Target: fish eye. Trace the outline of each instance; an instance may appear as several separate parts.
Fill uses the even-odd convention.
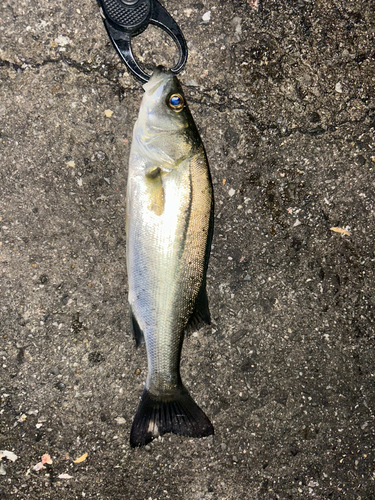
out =
[[[173,94],[168,98],[167,102],[168,106],[173,110],[177,112],[179,112],[183,109],[184,105],[184,101],[183,97],[179,94]]]

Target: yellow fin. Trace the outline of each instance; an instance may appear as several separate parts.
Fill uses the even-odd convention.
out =
[[[161,174],[162,172],[161,168],[158,166],[149,170],[146,174],[146,181],[148,189],[148,194],[150,202],[148,206],[149,210],[153,211],[158,216],[162,215],[164,208],[164,192]]]

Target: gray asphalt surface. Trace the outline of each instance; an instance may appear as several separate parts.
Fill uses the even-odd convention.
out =
[[[15,462],[3,457],[0,469],[0,499],[72,499],[81,498],[125,500],[374,499],[375,324],[374,294],[375,94],[374,3],[368,0],[265,1],[257,7],[255,1],[163,1],[184,31],[190,50],[188,63],[181,77],[192,112],[205,144],[214,182],[216,204],[214,241],[207,281],[213,324],[185,340],[182,363],[183,380],[215,426],[215,437],[198,440],[167,435],[143,449],[131,450],[127,440],[147,370],[144,347],[136,351],[128,323],[125,257],[125,195],[128,153],[143,89],[128,75],[109,41],[94,0],[55,2],[44,0],[4,0],[0,7],[0,397],[0,449],[17,455]],[[139,36],[136,52],[146,66],[171,61],[175,52],[155,28]],[[35,470],[43,454],[49,454],[53,463]]]

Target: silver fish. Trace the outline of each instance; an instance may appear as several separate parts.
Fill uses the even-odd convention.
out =
[[[130,443],[134,447],[143,445],[160,435],[171,432],[185,436],[200,437],[211,435],[214,431],[211,422],[190,396],[180,377],[180,357],[185,332],[210,323],[210,315],[206,290],[206,275],[213,231],[213,193],[210,173],[203,144],[186,103],[181,86],[176,76],[158,66],[144,88],[145,92],[134,128],[130,157],[127,190],[127,262],[131,324],[137,346],[145,340],[148,360],[148,374],[141,400],[132,425]]]

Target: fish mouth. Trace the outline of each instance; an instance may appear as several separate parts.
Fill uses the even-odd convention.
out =
[[[143,85],[143,88],[147,94],[151,96],[161,86],[159,85],[165,84],[168,80],[172,79],[174,75],[171,71],[166,69],[162,65],[158,65],[155,69],[150,79],[147,83]]]

